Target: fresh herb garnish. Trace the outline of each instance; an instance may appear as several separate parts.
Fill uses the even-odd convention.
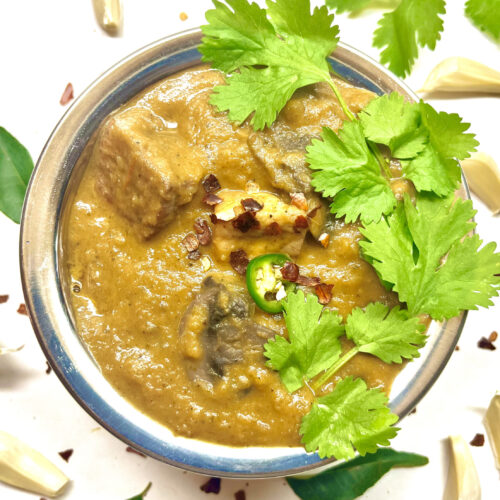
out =
[[[0,128],[0,211],[6,215],[16,223],[20,222],[23,203],[27,187],[33,168],[33,162],[29,153],[23,145],[1,126]]]
[[[368,389],[366,384],[362,379],[349,376],[337,383],[333,391],[325,396],[319,397],[314,403],[310,412],[303,417],[300,431],[305,448],[310,452],[317,451],[321,458],[334,456],[338,459],[345,459],[355,457],[354,446],[361,455],[375,452],[378,445],[389,446],[389,440],[396,436],[398,429],[392,426],[398,419],[397,415],[393,414],[387,406],[388,398],[380,389]]]
[[[423,466],[428,463],[428,458],[417,454],[396,451],[390,448],[377,449],[376,453],[356,458],[340,464],[315,476],[307,478],[291,477],[285,479],[298,497],[304,500],[353,500],[361,495],[374,484],[393,467],[412,467]]]
[[[500,277],[494,275],[500,273],[500,253],[494,253],[497,244],[492,242],[478,250],[482,243],[478,236],[465,236],[476,226],[471,220],[475,213],[471,202],[452,198],[441,199],[428,195],[419,195],[415,207],[407,194],[403,202],[393,214],[377,223],[370,224],[360,230],[366,240],[360,243],[364,256],[368,257],[382,279],[394,285],[393,289],[398,293],[399,300],[406,303],[410,314],[415,315],[425,313],[437,320],[449,319],[459,314],[463,310],[492,305],[490,298],[497,295],[500,288]]]
[[[500,41],[500,0],[468,0],[465,11],[466,14],[478,28],[487,33],[495,39]]]
[[[338,339],[344,332],[344,328],[341,324],[341,318],[336,311],[323,308],[315,295],[310,294],[305,297],[303,291],[287,294],[287,300],[283,301],[284,317],[288,331],[289,341],[281,336],[277,336],[264,345],[264,354],[269,360],[266,365],[279,371],[282,382],[291,393],[303,386],[305,381],[309,380],[328,367],[339,358],[341,351],[341,345]]]
[[[210,62],[212,66],[232,75],[227,80],[227,85],[215,87],[211,102],[221,111],[229,110],[228,119],[241,123],[254,113],[250,123],[258,130],[272,124],[278,113],[285,105],[297,89],[307,85],[323,81],[328,83],[334,92],[348,117],[352,117],[330,75],[331,69],[326,59],[337,46],[339,29],[333,22],[334,17],[325,6],[315,8],[312,13],[309,0],[267,0],[267,11],[254,3],[249,4],[246,0],[226,0],[226,4],[214,0],[215,9],[206,12],[207,25],[202,26],[202,31],[205,35],[199,48],[205,62]]]
[[[144,500],[145,497],[149,491],[152,486],[152,482],[149,482],[145,489],[140,493],[126,500]]]
[[[389,146],[393,158],[401,160],[403,172],[413,183],[418,191],[432,191],[440,196],[451,194],[459,185],[461,177],[460,165],[457,160],[468,158],[478,144],[473,134],[463,133],[471,126],[463,122],[458,114],[438,113],[428,103],[409,103],[399,94],[393,93],[375,99],[369,103],[360,115],[365,136],[368,140]]]

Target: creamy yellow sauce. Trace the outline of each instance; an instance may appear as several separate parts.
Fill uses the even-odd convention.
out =
[[[136,214],[142,215],[140,220],[117,209],[118,204],[127,203],[101,184],[111,182],[109,178],[104,179],[98,153],[94,151],[69,210],[63,243],[67,278],[71,284],[71,303],[78,330],[108,381],[137,408],[180,435],[235,446],[267,445],[295,446],[300,444],[299,430],[300,420],[310,407],[313,395],[306,387],[290,395],[274,371],[266,367],[262,349],[247,351],[243,360],[227,366],[222,377],[215,377],[209,382],[193,377],[187,368],[185,350],[180,341],[179,330],[182,318],[207,275],[221,276],[245,290],[244,278],[235,272],[223,254],[212,244],[200,247],[201,254],[210,258],[211,268],[205,271],[201,260],[189,260],[182,241],[198,217],[208,220],[213,209],[201,201],[205,194],[197,176],[215,173],[223,189],[246,190],[250,180],[264,192],[274,193],[289,203],[289,193],[275,187],[278,183],[251,150],[249,143],[285,128],[317,137],[322,126],[339,127],[343,119],[342,111],[326,86],[318,85],[299,91],[285,108],[271,130],[254,137],[252,127],[230,124],[224,114],[216,113],[208,101],[212,86],[222,83],[222,76],[216,71],[201,67],[169,78],[146,90],[114,114],[148,111],[154,118],[141,126],[141,141],[157,141],[155,146],[135,145],[147,149],[147,155],[169,154],[169,148],[159,152],[163,144],[176,144],[176,169],[184,169],[195,163],[195,170],[174,213],[163,212],[152,223],[147,202],[137,200]],[[329,307],[337,309],[344,317],[355,307],[378,301],[391,305],[398,303],[396,297],[384,289],[371,266],[360,258],[358,243],[360,233],[355,225],[332,219],[326,226],[331,242],[325,249],[308,233],[296,261],[306,275],[320,277],[323,282],[335,285]],[[337,375],[351,374],[364,378],[371,387],[380,387],[387,391],[401,366],[386,364],[371,355],[357,354]],[[368,91],[341,84],[345,98],[354,112],[360,109],[373,97]],[[281,315],[272,316],[255,308],[252,320],[282,335],[287,335]],[[242,235],[241,246],[251,254],[254,242]],[[123,161],[130,161],[130,145],[124,145]],[[127,182],[137,182],[127,166]]]

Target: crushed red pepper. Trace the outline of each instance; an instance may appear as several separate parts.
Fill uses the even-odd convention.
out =
[[[23,303],[21,303],[18,308],[17,311],[17,313],[24,315],[28,315],[26,305]]]
[[[234,270],[243,276],[245,274],[249,261],[247,254],[244,249],[239,249],[241,250],[230,252],[230,263]]]
[[[484,349],[493,351],[496,350],[496,346],[488,339],[484,337],[480,337],[482,338],[478,341],[478,347]]]
[[[235,500],[246,500],[246,494],[244,490],[240,490],[236,492],[235,491],[234,498],[235,496]]]
[[[253,228],[257,229],[261,226],[258,220],[257,221],[253,212],[243,212],[235,218],[232,222],[233,227],[243,233],[249,232],[248,231]]]
[[[64,106],[65,105],[69,103],[74,97],[74,92],[73,87],[71,83],[68,83],[62,95],[60,100],[60,104]]]
[[[333,285],[331,284],[320,283],[320,284],[315,286],[315,292],[318,297],[319,304],[326,305],[331,301],[332,297],[332,291]]]
[[[320,278],[316,277],[309,277],[301,275],[299,275],[296,281],[297,284],[304,286],[316,286],[320,284],[321,282]]]
[[[286,262],[282,268],[281,267],[280,271],[284,279],[291,282],[296,282],[299,276],[299,269],[298,265],[292,262]]]
[[[69,462],[69,460],[72,455],[74,450],[72,449],[68,449],[58,453],[61,457],[61,458],[67,462]]]
[[[0,304],[5,303],[8,301],[9,297],[9,295],[0,295]]]
[[[203,197],[202,202],[210,206],[214,206],[222,202],[224,200],[218,196],[212,193],[208,193]]]
[[[294,224],[294,229],[296,232],[300,232],[300,229],[304,229],[308,228],[308,222],[307,218],[301,215],[300,215],[295,219]]]
[[[245,211],[248,212],[257,212],[263,209],[263,205],[261,204],[256,200],[252,198],[248,198],[246,199],[241,200],[241,204]]]
[[[291,193],[290,196],[291,200],[291,204],[304,211],[307,211],[308,208],[308,204],[306,198],[304,194],[300,192],[296,193]]]
[[[484,445],[485,439],[484,435],[480,433],[476,433],[476,434],[472,440],[470,441],[470,445],[473,446],[480,447]]]
[[[272,222],[269,226],[266,227],[264,231],[266,235],[273,236],[278,236],[283,233],[282,232],[281,226],[276,222]]]
[[[217,178],[214,174],[208,174],[202,181],[202,185],[206,193],[212,193],[221,189],[221,186]]]
[[[198,239],[195,234],[191,233],[189,233],[183,238],[182,243],[188,252],[192,252],[198,249],[199,245],[199,243]]]
[[[490,342],[494,342],[496,341],[498,337],[498,333],[496,331],[492,331],[494,332],[491,332],[488,338],[488,339]]]
[[[187,256],[189,260],[197,260],[201,258],[201,254],[197,248],[196,250],[189,252]]]
[[[217,494],[220,492],[221,484],[221,479],[217,477],[211,477],[208,481],[200,486],[200,489],[206,493],[212,493]]]
[[[198,241],[201,245],[205,246],[211,243],[212,239],[212,233],[207,221],[201,218],[197,218],[194,223],[194,229],[197,234]]]

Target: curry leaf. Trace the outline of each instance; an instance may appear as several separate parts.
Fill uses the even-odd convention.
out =
[[[305,381],[312,379],[315,375],[329,367],[339,358],[341,351],[341,346],[339,338],[344,332],[344,328],[341,324],[341,319],[337,312],[324,308],[318,301],[316,295],[308,294],[306,298],[301,290],[296,293],[289,293],[283,303],[284,309],[284,318],[287,326],[289,341],[279,335],[264,345],[264,354],[269,359],[267,365],[280,372],[281,380],[291,393],[303,386]]]
[[[309,413],[303,417],[300,430],[306,450],[312,452],[316,450],[321,458],[334,456],[338,459],[346,459],[354,457],[355,453],[354,448],[362,455],[376,452],[378,445],[389,446],[389,440],[396,436],[398,429],[391,426],[399,419],[386,405],[388,398],[380,389],[368,389],[366,383],[361,379],[355,379],[350,376],[339,381],[332,392],[324,396],[317,398]]]
[[[0,211],[17,223],[20,222],[22,208],[27,187],[33,168],[33,162],[29,153],[23,145],[1,126],[0,129]]]
[[[361,495],[374,484],[393,467],[414,467],[423,466],[428,463],[428,458],[417,454],[397,451],[390,448],[383,448],[374,453],[363,457],[359,456],[312,477],[306,478],[291,477],[287,478],[287,482],[299,498],[303,500],[353,500]]]
[[[497,40],[500,40],[500,0],[468,0],[465,11],[466,14],[478,28],[487,33]]]

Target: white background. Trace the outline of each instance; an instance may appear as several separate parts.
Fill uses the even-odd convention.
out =
[[[248,500],[287,499],[296,498],[283,479],[252,481],[222,480],[222,490],[218,497],[207,496],[198,489],[205,478],[169,467],[153,460],[125,452],[125,445],[97,425],[68,394],[54,374],[45,375],[45,360],[26,317],[15,313],[19,303],[23,302],[18,266],[18,226],[0,214],[0,294],[10,294],[8,303],[0,305],[0,345],[16,346],[25,344],[23,351],[0,358],[0,428],[18,436],[51,458],[73,481],[64,499],[122,500],[140,492],[150,480],[154,484],[146,500],[175,499],[233,499],[236,490],[245,489]],[[0,123],[22,142],[36,159],[51,131],[66,109],[58,103],[67,82],[73,83],[76,96],[108,67],[138,48],[164,36],[202,24],[210,1],[124,0],[124,29],[121,37],[112,38],[104,34],[96,24],[90,0],[1,0],[0,8]],[[460,434],[469,442],[477,432],[484,433],[482,418],[491,396],[500,388],[500,349],[494,352],[477,349],[478,338],[500,328],[500,316],[498,307],[470,313],[456,352],[438,381],[418,407],[417,413],[405,418],[399,436],[392,442],[395,449],[421,453],[430,457],[430,464],[423,468],[392,471],[364,495],[363,499],[433,500],[442,498],[448,464],[444,441],[451,434]],[[424,51],[408,83],[417,91],[433,66],[446,57],[460,55],[476,59],[500,70],[500,49],[463,18],[463,0],[449,0],[444,35],[435,52]],[[481,143],[480,150],[489,153],[500,163],[500,99],[491,97],[430,100],[438,110],[458,112],[471,126]],[[377,58],[377,53],[371,46],[371,38],[379,13],[369,13],[355,20],[339,15],[342,40]],[[495,469],[490,448],[487,441],[483,448],[472,448],[485,500],[500,499],[499,472]],[[475,199],[479,234],[487,241],[500,240],[500,219],[492,217],[488,210]],[[0,500],[39,498],[0,484]],[[73,447],[74,453],[67,465],[56,452]],[[188,14],[187,22],[179,20],[180,11]]]

